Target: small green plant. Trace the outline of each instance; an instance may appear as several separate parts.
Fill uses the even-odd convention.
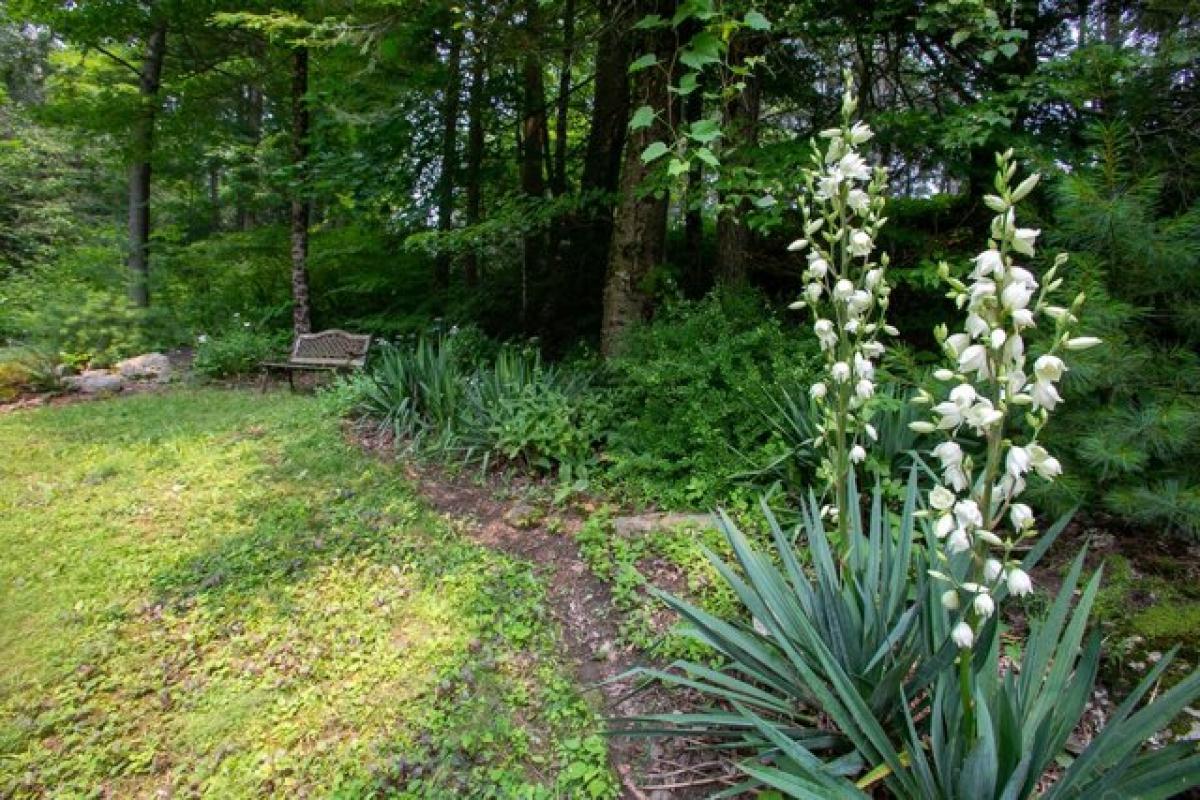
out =
[[[268,332],[258,330],[247,324],[234,324],[223,333],[200,336],[197,341],[193,368],[197,374],[211,379],[232,377],[254,373],[262,361],[280,357],[287,350],[288,338],[286,333]]]
[[[751,493],[743,489],[747,473],[785,454],[786,445],[758,409],[763,387],[811,382],[815,365],[816,348],[788,334],[784,324],[770,312],[762,296],[748,289],[718,289],[700,301],[673,303],[659,313],[653,321],[632,331],[623,345],[622,355],[607,365],[602,379],[609,406],[608,428],[612,430],[604,455],[609,478],[628,494],[679,509],[709,508],[718,503],[754,506]]]
[[[532,347],[504,346],[480,363],[472,363],[480,348],[473,339],[459,340],[457,334],[418,337],[411,345],[384,345],[369,380],[360,385],[360,410],[396,436],[398,445],[416,452],[435,453],[453,460],[486,466],[504,460],[538,472],[553,473],[573,485],[585,479],[601,434],[600,400],[589,391],[590,377],[579,370],[546,364]],[[460,340],[468,350],[460,351]]]
[[[25,391],[42,392],[56,390],[60,383],[57,371],[58,363],[54,354],[43,348],[31,347],[12,347],[0,349],[0,402],[10,400]]]

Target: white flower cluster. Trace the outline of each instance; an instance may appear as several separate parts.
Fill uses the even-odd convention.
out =
[[[813,329],[826,360],[826,377],[810,386],[810,396],[822,413],[816,445],[827,445],[829,454],[823,466],[838,487],[839,511],[847,472],[866,458],[865,440],[877,437],[863,409],[875,392],[876,366],[885,349],[880,334],[896,336],[898,332],[883,321],[891,292],[884,275],[889,261],[886,252],[875,258],[875,240],[886,219],[883,215],[886,171],[870,167],[856,149],[874,135],[866,123],[851,120],[858,106],[848,74],[842,109],[843,126],[822,131],[824,151],[814,145],[813,166],[804,173],[808,196],[801,203],[805,236],[789,244],[788,250],[806,255],[804,296],[790,307],[812,309],[814,320]]]
[[[987,249],[976,257],[967,283],[951,277],[945,264],[941,273],[951,287],[950,296],[967,314],[963,331],[948,335],[944,327],[937,334],[953,366],[935,371],[936,380],[952,385],[945,400],[933,404],[934,397],[924,393],[920,399],[932,405],[933,420],[912,423],[913,429],[924,433],[941,432],[948,437],[931,451],[940,464],[942,484],[929,492],[928,505],[935,518],[934,529],[949,556],[971,553],[969,579],[960,583],[939,572],[934,575],[955,585],[942,595],[943,604],[953,611],[970,601],[951,636],[959,647],[971,648],[980,625],[995,611],[994,591],[1003,581],[1012,595],[1021,596],[1031,591],[1031,580],[1012,556],[1016,544],[1037,534],[1033,512],[1028,505],[1016,502],[1031,471],[1050,481],[1063,472],[1060,463],[1038,441],[1038,434],[1061,399],[1057,386],[1067,368],[1057,352],[1088,348],[1100,340],[1069,335],[1084,296],[1077,297],[1071,309],[1050,305],[1047,297],[1063,283],[1055,274],[1068,257],[1059,255],[1040,283],[1029,269],[1016,263],[1018,257],[1034,257],[1038,230],[1016,225],[1015,206],[1038,184],[1036,173],[1010,189],[1016,169],[1010,152],[998,156],[997,194],[984,198],[995,214]],[[1045,316],[1054,321],[1056,333],[1050,351],[1036,358],[1029,375],[1024,335]],[[980,470],[955,439],[971,435],[983,440],[985,456]],[[1024,419],[1022,443],[1018,443],[1015,421]]]

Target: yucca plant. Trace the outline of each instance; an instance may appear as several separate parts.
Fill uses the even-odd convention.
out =
[[[1083,552],[1073,564],[1048,612],[1034,624],[1018,663],[1000,667],[1000,625],[993,619],[977,641],[978,670],[972,715],[964,710],[956,675],[943,669],[923,697],[906,693],[898,705],[904,716],[904,735],[895,738],[866,708],[863,695],[844,671],[830,670],[828,688],[837,709],[852,718],[838,725],[855,732],[852,737],[869,763],[881,765],[855,782],[845,776],[845,758],[832,763],[820,758],[807,741],[742,703],[737,708],[754,723],[756,732],[778,749],[772,760],[748,759],[741,766],[754,780],[797,798],[869,798],[865,790],[881,782],[892,797],[908,800],[1018,800],[1037,797],[1052,800],[1089,797],[1167,798],[1200,783],[1200,756],[1194,743],[1181,742],[1149,750],[1142,744],[1200,696],[1200,670],[1138,709],[1138,705],[1153,693],[1174,655],[1173,650],[1152,669],[1110,717],[1105,726],[1079,755],[1071,759],[1065,748],[1089,701],[1101,655],[1100,634],[1087,631],[1087,620],[1101,581],[1100,570],[1090,578],[1072,609],[1084,562]],[[947,631],[953,620],[935,603],[929,607]],[[820,660],[837,664],[831,648],[817,654]],[[1066,762],[1056,774],[1049,770]]]
[[[673,595],[661,591],[656,594],[691,625],[690,633],[722,656],[726,666],[720,670],[681,660],[667,670],[639,669],[633,675],[695,690],[718,705],[698,713],[643,716],[626,720],[626,732],[667,735],[700,733],[727,738],[770,761],[778,749],[772,738],[777,733],[811,751],[842,756],[834,771],[853,773],[905,730],[903,697],[919,697],[936,674],[952,663],[956,651],[943,635],[936,653],[928,653],[925,614],[938,603],[926,573],[928,565],[916,531],[917,473],[912,471],[901,513],[888,512],[881,489],[874,490],[867,519],[858,512],[860,498],[852,478],[847,482],[851,511],[847,526],[853,545],[840,556],[834,549],[816,498],[811,495],[803,505],[800,539],[786,534],[765,502],[763,508],[774,545],[769,555],[758,550],[725,514],[718,521],[736,559],[736,566],[710,551],[705,554],[745,607],[745,622],[724,621]],[[863,714],[878,728],[879,747],[860,752],[866,729],[855,720]],[[814,708],[833,719],[836,731],[814,725]],[[774,733],[767,737],[759,722],[768,719]],[[844,697],[832,687],[845,682]],[[809,563],[801,562],[802,547],[809,555]]]
[[[869,127],[851,120],[857,104],[848,76],[841,127],[821,132],[829,142],[805,174],[809,197],[803,200],[804,234],[788,250],[808,253],[804,297],[792,305],[814,312],[813,330],[826,356],[827,377],[808,390],[818,413],[813,444],[827,451],[818,473],[834,500],[822,508],[812,493],[802,508],[803,541],[793,542],[765,509],[775,546],[770,556],[760,553],[726,516],[721,523],[737,565],[709,553],[710,561],[746,609],[745,621],[725,621],[671,595],[659,594],[726,663],[721,670],[679,661],[673,671],[643,670],[641,676],[700,692],[716,705],[698,714],[648,716],[631,721],[634,731],[722,736],[751,754],[741,765],[749,782],[728,792],[768,786],[799,798],[866,798],[878,790],[904,800],[1020,800],[1032,797],[1165,797],[1200,783],[1200,753],[1187,743],[1147,751],[1142,744],[1200,694],[1200,670],[1137,711],[1164,671],[1162,663],[1145,678],[1081,755],[1053,775],[1090,696],[1100,657],[1100,637],[1086,628],[1101,576],[1097,573],[1073,603],[1085,559],[1080,553],[1047,613],[1033,622],[1025,647],[1001,665],[1002,601],[1034,591],[1029,571],[1066,522],[1039,534],[1033,509],[1019,501],[1029,472],[1051,482],[1063,467],[1038,439],[1061,398],[1056,387],[1069,368],[1060,356],[1102,344],[1097,337],[1075,335],[1082,293],[1068,307],[1051,304],[1067,254],[1039,277],[1020,262],[1035,256],[1040,230],[1017,226],[1016,207],[1039,183],[1036,173],[1013,185],[1018,168],[1009,152],[997,155],[996,193],[983,199],[995,213],[986,244],[965,281],[940,268],[956,304],[968,312],[961,331],[937,330],[950,363],[932,373],[943,401],[922,388],[916,399],[932,407],[931,419],[911,419],[908,430],[943,437],[933,451],[938,471],[916,460],[898,519],[890,516],[877,487],[866,525],[855,487],[856,469],[882,437],[871,419],[878,404],[874,361],[886,352],[878,333],[895,334],[884,318],[891,294],[885,278],[886,255],[873,256],[875,236],[883,222],[882,171],[869,169],[854,147],[872,138]],[[1054,332],[1050,343],[1030,364],[1024,339],[1033,330]],[[920,504],[918,467],[937,484]],[[915,528],[919,503],[924,523],[919,543]],[[806,546],[810,563],[803,564],[796,545]],[[826,534],[825,519],[838,526],[834,538]]]

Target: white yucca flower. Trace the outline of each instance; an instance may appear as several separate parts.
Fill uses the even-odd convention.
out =
[[[812,309],[813,329],[825,358],[825,376],[809,393],[821,417],[822,441],[827,450],[821,468],[835,486],[839,509],[844,503],[847,478],[854,465],[865,461],[867,444],[877,438],[868,422],[868,406],[876,395],[875,366],[886,350],[880,336],[898,336],[898,331],[884,320],[891,290],[887,278],[888,255],[878,252],[877,237],[886,219],[882,215],[887,172],[871,165],[858,148],[874,136],[868,124],[852,118],[858,106],[851,75],[846,73],[841,125],[820,131],[820,144],[804,174],[805,192],[799,203],[804,222],[803,235],[789,246],[791,252],[805,252],[803,299],[792,305]]]
[[[928,494],[935,534],[949,556],[969,554],[970,564],[965,582],[950,591],[978,586],[951,636],[961,649],[971,647],[981,624],[996,611],[992,589],[1005,582],[1010,593],[1018,597],[1032,590],[1032,583],[1013,555],[1018,544],[1038,535],[1033,509],[1018,500],[1030,472],[1050,481],[1062,474],[1062,464],[1037,441],[1052,412],[1063,402],[1058,386],[1068,369],[1059,351],[1095,346],[1097,339],[1070,336],[1083,296],[1068,307],[1049,305],[1048,295],[1062,283],[1055,275],[1067,258],[1061,254],[1040,281],[1018,258],[1034,258],[1040,230],[1018,226],[1017,207],[1038,182],[1032,175],[1013,190],[1010,182],[1016,171],[1009,152],[998,156],[998,193],[985,200],[995,213],[987,247],[972,260],[972,267],[965,281],[954,278],[944,263],[939,270],[950,287],[950,297],[965,313],[962,331],[937,333],[950,365],[933,373],[946,392],[944,400],[930,399],[931,420],[914,423],[911,428],[947,436],[931,452],[941,464],[941,485]],[[1028,330],[1041,327],[1053,331],[1052,347],[1028,365],[1025,340]],[[965,434],[979,438],[984,461],[977,467],[954,439]]]

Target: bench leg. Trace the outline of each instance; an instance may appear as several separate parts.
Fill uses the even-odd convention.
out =
[[[259,384],[260,394],[265,394],[266,392],[269,379],[270,369],[263,367],[260,372],[260,377]]]
[[[294,374],[294,370],[289,369],[287,372],[290,390],[294,393],[295,391]]]

